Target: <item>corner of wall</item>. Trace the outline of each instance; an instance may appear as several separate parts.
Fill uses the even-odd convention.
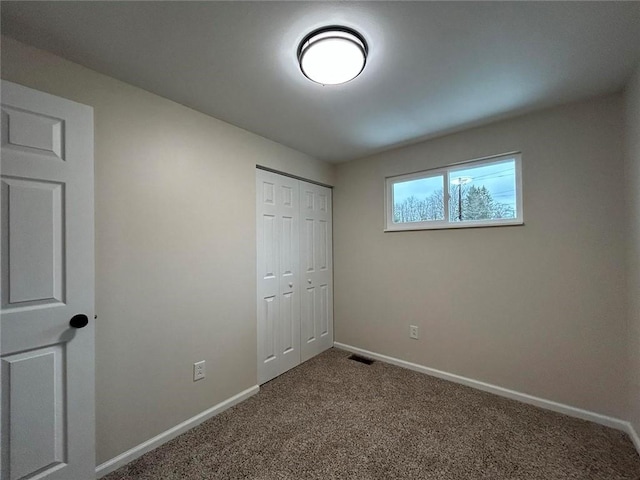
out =
[[[627,216],[628,220],[627,225],[627,274],[628,336],[628,397],[627,401],[628,415],[636,440],[640,427],[640,259],[640,192],[638,188],[640,181],[640,63],[624,89],[625,111],[624,137],[625,169],[625,181]]]

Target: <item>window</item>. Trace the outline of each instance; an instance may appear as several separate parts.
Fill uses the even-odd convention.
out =
[[[519,152],[485,159],[471,161],[431,170],[410,174],[386,178],[386,231],[403,230],[457,228],[523,224],[522,207],[521,158]]]

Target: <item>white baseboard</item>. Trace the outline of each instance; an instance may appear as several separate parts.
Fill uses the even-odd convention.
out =
[[[635,447],[639,454],[640,454],[640,438],[637,433],[631,422],[625,422],[626,426],[625,430],[631,439]]]
[[[259,390],[259,386],[255,385],[227,399],[191,418],[171,428],[148,440],[117,456],[101,464],[96,467],[96,478],[100,478],[123,466],[137,458],[198,425],[212,417],[256,394]]]
[[[476,380],[409,362],[337,342],[333,342],[336,348],[364,355],[373,359],[405,368],[484,391],[556,412],[593,422],[627,432],[630,436],[640,454],[640,439],[630,423],[626,421],[564,404],[508,389]]]

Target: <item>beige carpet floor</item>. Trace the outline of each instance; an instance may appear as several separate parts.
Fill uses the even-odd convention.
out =
[[[332,349],[264,385],[259,394],[213,418],[107,476],[105,480],[244,479],[528,479],[545,480],[564,479],[635,480],[640,478],[640,458],[626,434],[603,426],[561,415],[473,389],[379,362],[369,366],[348,359],[348,352]]]

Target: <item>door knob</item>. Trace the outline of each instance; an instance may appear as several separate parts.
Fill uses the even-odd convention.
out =
[[[78,328],[76,329],[84,328],[88,323],[88,319],[87,315],[82,314],[78,314],[74,316],[70,319],[69,325],[73,328]]]
[[[313,280],[309,279],[306,281],[310,284],[313,282],[311,281]]]
[[[290,282],[288,285],[291,289],[293,287],[293,283]]]

